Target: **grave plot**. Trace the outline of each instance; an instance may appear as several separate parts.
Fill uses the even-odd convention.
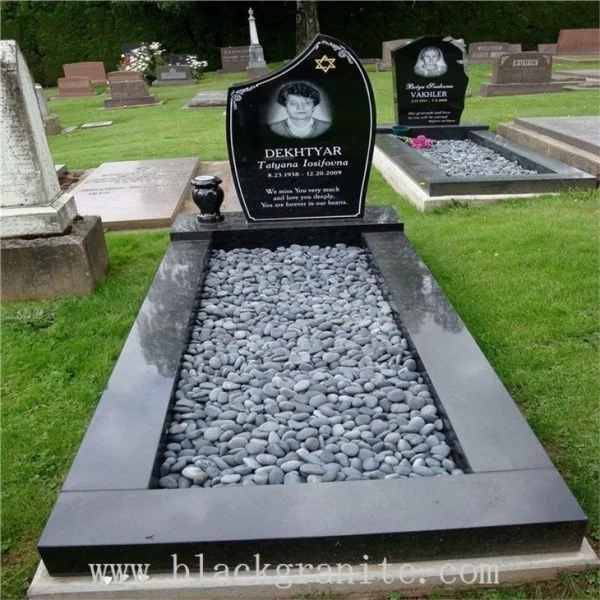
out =
[[[507,392],[431,274],[404,235],[402,222],[391,208],[363,205],[375,132],[373,94],[358,57],[340,41],[319,34],[302,54],[279,72],[230,90],[228,108],[230,162],[244,213],[225,214],[225,221],[200,222],[196,215],[180,215],[173,226],[170,245],[130,333],[37,547],[50,577],[34,580],[33,592],[62,591],[75,580],[55,576],[79,573],[71,589],[89,592],[90,563],[143,563],[152,579],[117,589],[122,595],[168,589],[158,574],[182,564],[195,571],[202,556],[208,564],[247,565],[313,564],[404,562],[567,552],[572,569],[594,563],[583,540],[587,519]],[[335,174],[317,176],[305,199],[292,198],[291,183],[267,176],[280,170],[265,167],[315,148],[341,149]],[[169,574],[169,589],[179,592],[192,587],[214,597],[231,597],[229,585],[261,594],[269,586],[250,577],[239,583],[179,582]],[[348,111],[339,111],[350,87],[364,121],[350,139],[344,126]],[[287,177],[301,180],[320,167],[299,162]],[[294,597],[298,589],[271,589],[272,597]],[[269,207],[262,205],[260,188],[274,189]],[[324,186],[334,190],[326,200],[321,199]]]
[[[426,149],[414,149],[393,133],[391,128],[379,127],[373,163],[398,191],[406,194],[422,211],[436,207],[454,200],[482,202],[503,197],[517,197],[558,191],[566,187],[572,187],[592,189],[596,187],[596,178],[584,172],[488,131],[455,132],[447,128],[425,128],[412,130],[409,135],[423,134],[431,139],[436,135],[453,136],[434,139],[434,147]]]

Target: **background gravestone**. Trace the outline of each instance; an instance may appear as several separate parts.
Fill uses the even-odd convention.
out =
[[[221,57],[222,71],[226,73],[241,72],[245,72],[247,66],[249,61],[249,46],[236,46],[230,47],[220,48]]]
[[[507,95],[534,94],[543,93],[554,93],[563,91],[563,81],[552,81],[552,55],[534,52],[504,54],[495,59],[491,83],[483,83],[480,87],[480,97],[491,97]]]
[[[178,66],[183,65],[183,66],[187,65],[188,54],[172,54],[168,56],[166,61],[168,65],[176,65]]]
[[[111,98],[104,101],[104,108],[122,108],[136,106],[145,106],[159,104],[155,96],[150,96],[148,86],[144,81],[118,81],[110,83],[110,90]]]
[[[376,63],[376,70],[381,71],[391,70],[392,66],[391,51],[396,48],[408,42],[413,41],[409,38],[404,39],[400,39],[388,41],[384,41],[382,44],[382,59]]]
[[[556,53],[560,55],[575,55],[600,54],[600,29],[565,29],[560,31],[557,46]]]
[[[511,48],[509,43],[505,42],[483,41],[469,44],[468,60],[469,62],[478,63],[489,63],[493,62],[493,59],[503,53],[520,50],[520,46],[515,45]]]
[[[124,43],[123,46],[123,53],[127,56],[129,56],[133,50],[134,50],[141,47],[142,43],[140,42],[130,42],[128,43]]]
[[[24,58],[15,40],[2,40],[0,44],[0,125],[2,176],[0,183],[0,236],[2,263],[0,287],[3,301],[57,297],[68,294],[87,293],[92,292],[97,281],[105,276],[107,267],[107,252],[100,217],[76,219],[77,211],[73,196],[62,192],[50,152],[32,78]]]
[[[556,52],[557,44],[538,44],[538,52],[546,54],[550,54],[552,55],[556,54]]]
[[[463,43],[450,37],[430,36],[419,38],[392,51],[394,96],[396,123],[406,125],[458,125],[464,108],[465,97],[468,81],[465,48]]]
[[[188,85],[193,85],[197,81],[193,79],[190,67],[181,65],[168,65],[166,66],[158,67],[156,70],[156,75],[157,79],[153,82],[152,86]]]
[[[38,104],[42,117],[46,135],[56,135],[60,134],[62,130],[60,122],[56,115],[50,113],[46,97],[42,87],[39,83],[34,85]]]
[[[107,78],[103,62],[81,62],[77,63],[63,64],[63,70],[66,77],[88,77],[91,81],[93,85],[106,84]]]
[[[94,93],[90,79],[86,77],[67,77],[63,78],[59,78],[57,82],[58,86],[58,93],[56,98],[93,96]]]
[[[144,79],[142,73],[137,71],[116,71],[114,72],[109,72],[107,75],[107,79],[110,84],[117,82],[124,81],[143,81]]]
[[[492,75],[492,84],[539,83],[550,83],[552,74],[552,57],[535,52],[527,52],[504,55],[495,60]]]
[[[227,112],[227,141],[232,174],[241,204],[248,220],[309,219],[363,216],[366,191],[375,135],[375,105],[369,78],[355,53],[343,43],[325,35],[317,35],[306,50],[285,67],[253,84],[239,84],[229,88]],[[308,125],[302,130],[294,130],[299,118]]]

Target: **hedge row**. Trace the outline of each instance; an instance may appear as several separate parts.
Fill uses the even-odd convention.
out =
[[[123,43],[131,41],[160,41],[169,52],[195,54],[209,62],[209,71],[220,67],[219,47],[231,45],[248,45],[247,3],[234,2],[119,2],[22,1],[3,2],[2,38],[18,40],[36,80],[46,86],[56,85],[57,78],[63,76],[62,64],[83,61],[103,61],[108,71],[115,69],[121,55]],[[337,2],[320,0],[319,9],[321,31],[347,42],[361,57],[370,58],[381,56],[381,41],[430,34],[448,34],[468,42],[493,40],[521,43],[526,50],[536,49],[538,43],[556,42],[560,29],[599,27],[599,16],[597,2],[504,2],[424,2],[420,0],[404,2]],[[263,2],[255,0],[253,4],[261,43],[268,61],[278,61],[293,57],[295,50],[295,1]]]

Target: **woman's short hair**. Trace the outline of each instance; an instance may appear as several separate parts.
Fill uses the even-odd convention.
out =
[[[319,104],[321,99],[319,91],[311,85],[306,83],[297,82],[284,85],[279,91],[277,97],[277,102],[283,106],[286,106],[289,94],[309,98],[312,100],[315,106]]]

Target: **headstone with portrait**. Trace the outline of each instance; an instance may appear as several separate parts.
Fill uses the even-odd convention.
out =
[[[468,80],[466,69],[466,50],[463,42],[449,37],[435,36],[419,37],[407,44],[392,50],[395,112],[397,124],[406,125],[425,125],[429,126],[450,125],[458,125],[463,111]]]
[[[317,219],[340,217],[362,217],[375,136],[376,115],[373,92],[367,75],[357,55],[342,42],[325,35],[317,35],[307,49],[286,66],[254,83],[239,84],[229,87],[227,105],[227,139],[231,171],[241,205],[248,220]]]

